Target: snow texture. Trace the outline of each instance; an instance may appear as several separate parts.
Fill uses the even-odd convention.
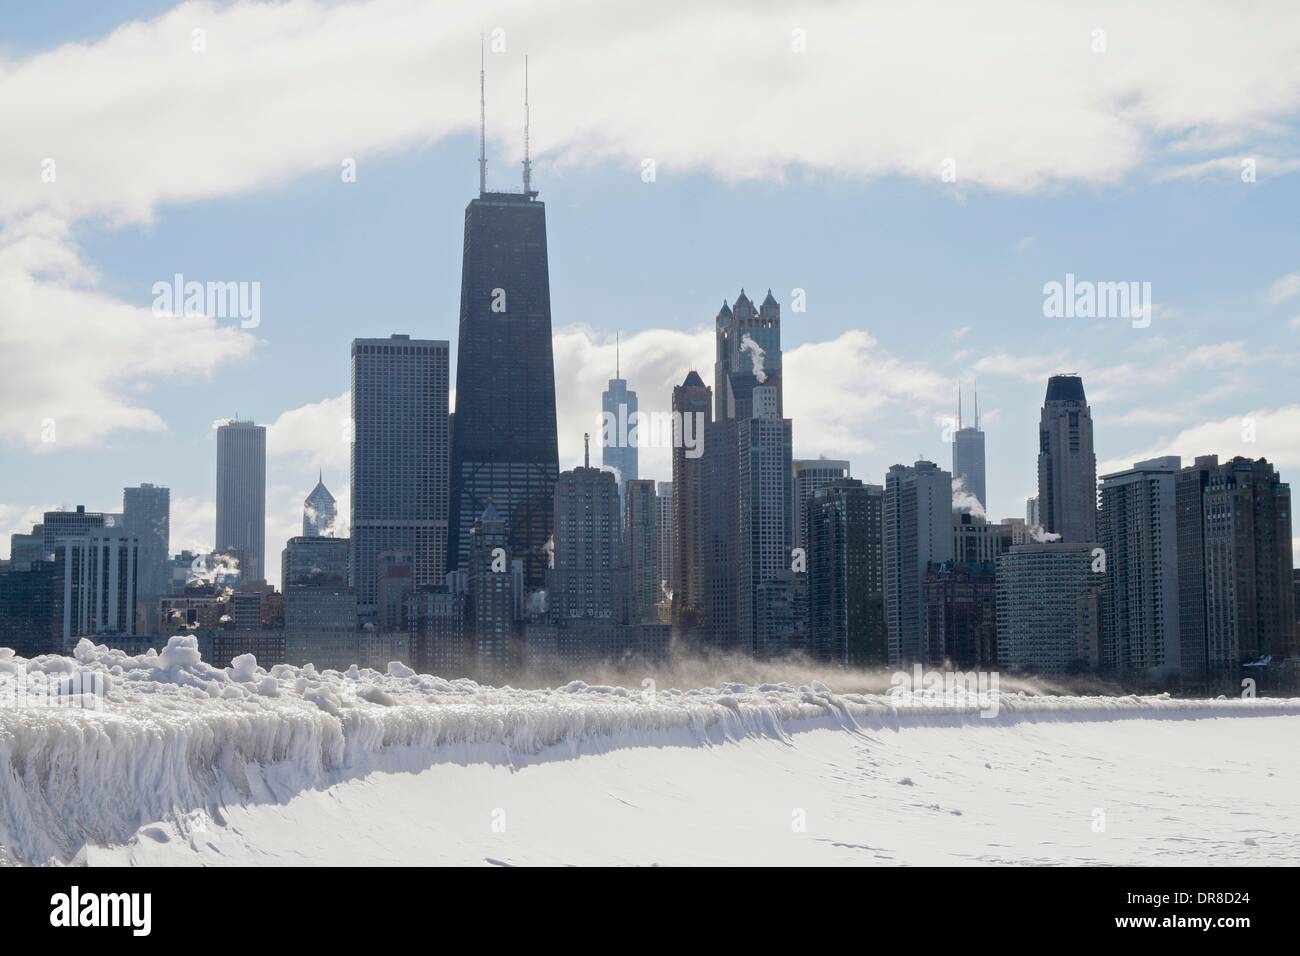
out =
[[[790,743],[793,733],[832,729],[860,735],[911,728],[1006,727],[1025,724],[1300,716],[1300,700],[1182,700],[1165,697],[1056,697],[998,694],[996,717],[980,717],[991,701],[944,700],[942,694],[903,696],[834,693],[823,684],[728,685],[690,690],[639,690],[574,682],[555,689],[497,688],[416,673],[396,662],[385,673],[354,667],[345,672],[278,665],[266,671],[248,654],[219,669],[202,661],[194,637],[177,636],[161,652],[135,656],[82,640],[71,657],[45,656],[26,660],[0,648],[0,687],[10,694],[0,713],[0,863],[84,862],[87,850],[160,837],[159,820],[180,832],[229,808],[286,803],[303,793],[392,768],[394,754],[425,766],[530,763],[540,755],[549,762],[639,747],[728,747],[748,739]],[[36,687],[59,689],[57,701],[42,703]],[[14,687],[32,691],[15,699]]]

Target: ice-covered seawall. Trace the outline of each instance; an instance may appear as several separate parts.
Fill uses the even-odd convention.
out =
[[[1163,698],[1036,697],[1010,694],[975,702],[833,693],[823,685],[733,685],[682,691],[589,686],[578,682],[556,689],[528,690],[486,687],[467,680],[445,681],[393,663],[386,674],[354,668],[345,673],[279,665],[267,671],[245,656],[226,669],[203,663],[193,637],[173,637],[163,653],[134,656],[82,641],[73,657],[49,656],[26,660],[0,648],[0,859],[34,863],[71,861],[85,843],[102,845],[125,842],[141,825],[232,802],[281,801],[304,789],[327,786],[347,775],[368,772],[372,758],[388,748],[417,748],[432,762],[574,756],[592,750],[645,745],[713,745],[748,737],[781,737],[807,727],[833,727],[870,732],[926,723],[996,725],[1031,720],[1099,720],[1300,714],[1300,700],[1186,701]]]

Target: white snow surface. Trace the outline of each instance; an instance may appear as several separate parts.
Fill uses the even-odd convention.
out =
[[[0,861],[20,863],[627,863],[1300,862],[1299,758],[1300,700],[997,695],[997,716],[939,697],[838,694],[818,682],[650,691],[576,682],[554,689],[498,688],[414,673],[404,665],[336,672],[281,665],[265,670],[249,654],[220,669],[201,661],[194,637],[177,636],[159,653],[134,656],[82,640],[71,657],[20,658],[0,648],[0,683],[106,688],[99,706],[47,706],[34,699],[0,709]]]

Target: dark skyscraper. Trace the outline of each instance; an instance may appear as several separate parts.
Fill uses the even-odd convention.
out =
[[[810,642],[816,660],[851,666],[883,666],[889,659],[883,601],[882,518],[884,488],[844,477],[816,489],[805,508],[810,604]]]
[[[952,473],[955,486],[959,481],[962,489],[977,498],[981,509],[987,509],[985,455],[985,436],[979,425],[978,391],[975,391],[974,426],[963,427],[961,395],[959,388],[958,403],[957,430],[953,434]]]
[[[698,627],[702,621],[704,602],[705,519],[707,514],[704,449],[711,421],[712,392],[693,369],[681,384],[673,389],[672,404],[674,435],[672,454],[673,472],[673,514],[676,554],[671,585],[673,593],[673,624],[684,630]]]
[[[444,580],[447,548],[448,374],[449,347],[447,341],[411,339],[409,335],[394,335],[389,338],[355,339],[352,345],[352,406],[354,430],[351,463],[351,578],[363,623],[371,621],[377,607],[378,556],[390,550],[413,557],[415,586],[437,585]]]
[[[221,553],[238,552],[241,562],[240,581],[263,580],[265,574],[266,428],[249,421],[233,421],[222,424],[217,431],[216,548]]]
[[[504,526],[510,560],[523,560],[525,589],[544,588],[548,561],[546,547],[552,533],[555,484],[559,474],[545,208],[531,188],[527,155],[524,166],[524,192],[516,193],[486,191],[486,162],[481,139],[479,197],[470,201],[465,213],[454,432],[452,446],[449,568],[466,567],[471,527],[491,502]]]
[[[1097,541],[1097,485],[1091,414],[1087,403],[1081,378],[1076,375],[1058,375],[1050,377],[1040,421],[1040,445],[1038,461],[1038,508],[1043,528],[1066,542],[1091,543]]]

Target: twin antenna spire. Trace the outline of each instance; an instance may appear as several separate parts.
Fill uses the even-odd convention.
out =
[[[483,35],[480,39],[480,132],[479,177],[480,197],[487,193],[486,171],[487,167],[485,125],[485,61]],[[528,90],[528,59],[525,55],[524,125],[523,191],[526,197],[533,198],[536,194],[531,185],[530,132],[530,116]]]
[[[958,411],[957,422],[959,431],[963,427],[962,414],[962,391],[959,384],[958,391]],[[977,381],[974,387],[975,418],[974,427],[977,431],[979,428],[979,419],[978,396]]]

